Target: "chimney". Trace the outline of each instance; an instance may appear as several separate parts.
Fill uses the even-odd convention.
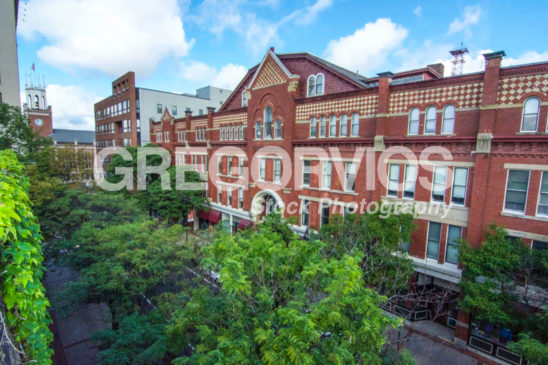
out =
[[[275,53],[275,48],[274,47],[270,47],[270,51],[273,53]]]

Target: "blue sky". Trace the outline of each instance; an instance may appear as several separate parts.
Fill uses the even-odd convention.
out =
[[[450,58],[448,51],[463,43],[470,51],[465,67],[465,73],[483,69],[481,53],[491,50],[506,50],[505,65],[544,61],[548,61],[547,23],[548,1],[540,1],[378,1],[322,0],[287,1],[281,0],[216,0],[194,1],[160,0],[29,0],[20,2],[18,33],[18,44],[21,86],[24,90],[25,74],[31,73],[31,65],[35,62],[37,74],[45,75],[49,102],[54,110],[54,128],[93,129],[93,103],[109,95],[112,80],[129,70],[136,71],[138,86],[170,91],[193,93],[196,88],[209,84],[230,88],[236,85],[247,69],[259,62],[267,49],[273,45],[279,53],[307,51],[368,76],[384,71],[398,71],[421,67],[430,63],[445,62],[448,70]]]

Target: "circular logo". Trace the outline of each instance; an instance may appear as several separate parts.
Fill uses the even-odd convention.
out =
[[[35,125],[40,127],[41,126],[43,125],[43,120],[38,118],[38,119],[35,120]]]

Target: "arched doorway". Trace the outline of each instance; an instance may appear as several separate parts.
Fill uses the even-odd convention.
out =
[[[277,193],[273,191],[269,190],[262,190],[255,195],[252,201],[251,210],[251,214],[256,224],[263,220],[265,215],[271,213],[280,209],[283,211],[284,207],[283,201]]]

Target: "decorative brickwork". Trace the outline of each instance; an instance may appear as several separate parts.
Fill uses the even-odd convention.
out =
[[[499,81],[499,91],[497,101],[500,104],[510,104],[521,103],[524,95],[533,92],[539,92],[544,94],[548,94],[548,74],[541,75],[533,75],[514,77],[501,78]]]
[[[318,117],[321,115],[328,116],[332,114],[336,114],[345,113],[350,114],[357,111],[361,117],[371,116],[375,115],[377,107],[377,95],[372,95],[370,96],[365,96],[325,101],[314,103],[309,103],[302,105],[298,105],[296,112],[297,113],[296,120],[297,123],[304,123],[309,121],[310,117]]]
[[[483,89],[482,83],[469,83],[444,87],[434,88],[401,92],[397,92],[390,95],[390,113],[393,114],[407,113],[411,107],[431,103],[444,104],[450,102],[456,104],[455,106],[462,109],[478,107],[481,103],[481,97]]]
[[[258,70],[259,74],[257,76],[252,89],[259,89],[275,85],[282,84],[286,82],[286,77],[284,73],[272,58],[268,57],[265,61],[262,67]]]
[[[233,114],[225,115],[214,115],[213,120],[213,126],[214,128],[218,128],[220,124],[242,124],[247,125],[247,113],[242,113]]]

